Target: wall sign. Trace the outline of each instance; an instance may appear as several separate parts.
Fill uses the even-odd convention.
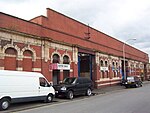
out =
[[[50,64],[49,69],[50,70],[70,70],[70,65],[68,64],[64,64],[52,63],[54,64]]]
[[[100,70],[103,71],[108,71],[108,67],[100,67]]]

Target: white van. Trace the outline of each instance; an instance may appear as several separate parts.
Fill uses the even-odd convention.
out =
[[[8,108],[11,102],[12,103],[25,102],[30,101],[43,100],[46,102],[50,102],[52,101],[54,96],[55,96],[55,92],[54,88],[50,85],[46,79],[41,73],[33,72],[26,72],[16,71],[0,70],[0,110],[4,110],[8,109]]]

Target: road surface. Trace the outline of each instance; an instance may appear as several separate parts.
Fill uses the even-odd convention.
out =
[[[15,112],[18,113],[150,113],[150,84],[147,84],[142,87],[138,88],[133,88],[125,89],[114,92],[103,94],[98,95],[96,96],[92,96],[88,98],[78,100],[74,100],[66,102],[61,103],[53,104],[46,106],[21,111]]]

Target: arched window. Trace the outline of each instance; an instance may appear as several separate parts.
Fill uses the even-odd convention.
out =
[[[17,55],[17,51],[13,48],[10,47],[6,49],[5,52],[6,55]]]
[[[115,67],[115,62],[112,63],[113,67]]]
[[[118,67],[118,62],[116,62],[116,67]]]
[[[24,55],[23,60],[23,71],[32,71],[32,66],[33,68],[32,64],[32,61],[33,55],[32,51],[28,50],[25,50],[23,53],[23,57]]]
[[[53,57],[53,63],[59,63],[60,59],[58,54],[54,54]]]
[[[116,77],[116,73],[115,62],[112,63],[113,76],[114,77]]]
[[[100,61],[100,66],[103,67],[104,65],[103,60]]]
[[[109,62],[105,61],[105,66],[108,67],[108,63]]]
[[[119,66],[117,61],[116,64],[116,77],[119,77]]]
[[[105,72],[106,78],[109,78],[108,71],[107,69]],[[108,67],[108,61],[105,61],[105,67]]]
[[[102,69],[101,71],[101,77],[102,79],[105,78],[105,73]],[[104,63],[102,59],[100,62],[100,66],[103,67],[104,67]]]
[[[5,60],[3,61],[5,61],[4,65],[4,69],[7,70],[16,70],[16,62],[17,52],[14,48],[10,47],[6,49],[5,52]],[[11,64],[10,65],[10,63],[11,63]]]
[[[25,50],[27,51],[24,51],[23,55],[28,57],[32,57],[33,55],[33,53],[29,50]]]
[[[63,58],[63,64],[69,64],[70,60],[69,62],[69,58],[66,54]]]

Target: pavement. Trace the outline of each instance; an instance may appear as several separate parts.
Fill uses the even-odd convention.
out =
[[[100,88],[98,89],[94,89],[93,91],[93,95],[102,94],[103,94],[116,91],[126,89],[125,87],[120,85],[120,84],[116,85],[110,86]],[[143,85],[146,84],[144,85],[149,84],[150,84],[150,81],[143,81]]]
[[[104,94],[109,92],[113,92],[119,90],[125,89],[125,87],[120,85],[113,85],[115,86],[110,86],[104,87],[97,89],[95,89],[91,92],[95,95],[100,94]]]

